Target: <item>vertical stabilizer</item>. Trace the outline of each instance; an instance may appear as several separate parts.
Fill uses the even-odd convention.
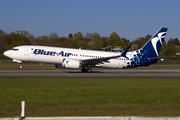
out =
[[[148,57],[151,58],[158,57],[162,46],[163,45],[163,41],[164,41],[167,30],[167,28],[163,27],[159,29],[151,38],[140,50],[142,52]]]

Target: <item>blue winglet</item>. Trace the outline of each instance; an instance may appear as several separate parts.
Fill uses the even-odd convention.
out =
[[[125,51],[120,55],[123,57],[128,58],[126,55],[126,54],[128,51],[130,47],[131,46],[127,47]]]

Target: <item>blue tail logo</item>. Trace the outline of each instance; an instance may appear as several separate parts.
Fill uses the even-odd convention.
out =
[[[127,67],[132,67],[143,66],[147,66],[155,63],[159,60],[156,58],[158,58],[161,48],[163,44],[163,42],[165,38],[165,36],[167,32],[167,28],[163,28],[163,27],[159,29],[151,38],[142,48],[136,51],[133,51],[133,55],[130,59],[132,60]],[[125,57],[124,55],[123,57]]]
[[[160,28],[148,42],[140,49],[140,51],[142,50],[145,54],[146,52],[147,57],[151,58],[154,57],[158,57],[162,46],[163,44],[164,39],[167,31],[167,28],[161,27],[163,28]]]

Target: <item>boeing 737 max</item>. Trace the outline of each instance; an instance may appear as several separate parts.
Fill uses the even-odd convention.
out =
[[[142,66],[148,66],[157,62],[159,60],[164,58],[160,57],[159,56],[160,50],[163,44],[167,30],[167,28],[161,27],[152,37],[141,49],[134,51],[128,52],[130,45],[123,53],[107,52],[101,51],[87,50],[77,49],[65,48],[57,47],[41,46],[29,45],[25,45],[14,47],[10,50],[5,51],[3,54],[8,57],[12,59],[15,63],[16,62],[20,63],[20,68],[21,66],[22,61],[36,62],[43,63],[50,63],[54,64],[58,68],[82,68],[81,71],[84,72],[92,72],[91,68],[93,67],[114,68],[130,68]]]

